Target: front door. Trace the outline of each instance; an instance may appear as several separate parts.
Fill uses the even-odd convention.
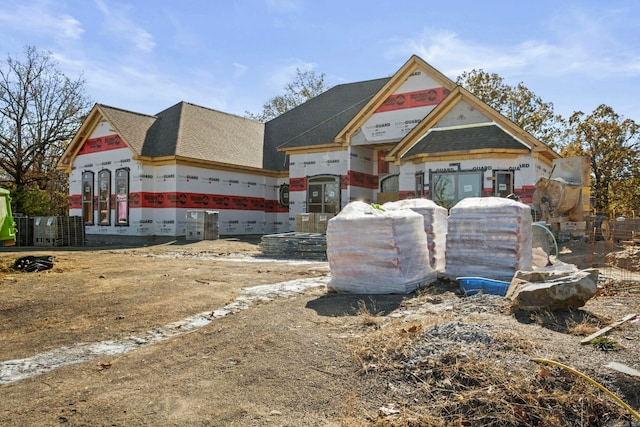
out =
[[[307,198],[307,210],[311,213],[337,213],[340,209],[340,186],[339,177],[335,176],[320,176],[318,177],[311,177],[308,179]]]
[[[495,171],[494,174],[495,179],[494,182],[494,196],[499,197],[505,197],[513,193],[513,171]]]

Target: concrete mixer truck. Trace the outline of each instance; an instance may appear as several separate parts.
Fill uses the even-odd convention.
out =
[[[592,210],[590,193],[590,158],[582,156],[558,159],[554,160],[551,172],[548,178],[541,177],[537,182],[533,197],[533,205],[539,221],[545,222],[556,236],[564,234],[574,237],[587,237],[595,233],[595,238],[599,240],[609,240],[611,236],[611,227],[608,218],[604,215],[593,215]]]

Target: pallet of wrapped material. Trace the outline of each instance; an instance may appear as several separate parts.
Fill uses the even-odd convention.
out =
[[[529,206],[506,198],[488,197],[486,198],[470,198],[464,199],[450,209],[446,248],[446,276],[452,277],[461,276],[480,276],[498,280],[510,280],[517,270],[529,270],[532,265],[532,242],[533,236],[531,211]]]
[[[513,214],[521,216],[527,213],[531,214],[529,205],[524,204],[510,199],[498,197],[470,197],[462,200],[450,209],[450,216],[454,216],[459,214],[468,215],[478,214],[487,215],[506,215]]]
[[[296,216],[296,227],[295,231],[299,233],[315,233],[316,223],[315,219],[316,215],[315,213],[301,213]]]
[[[410,210],[382,210],[362,202],[351,202],[337,215],[329,221],[327,229],[327,255],[332,277],[328,287],[338,292],[371,294],[410,293],[436,279],[436,272],[430,266],[428,249],[422,216]]]
[[[330,220],[333,216],[334,218],[334,214],[330,213],[318,213],[316,214],[315,215],[315,228],[314,232],[317,233],[325,234],[327,229],[329,219]]]
[[[447,209],[438,205],[430,199],[408,199],[386,203],[382,205],[383,209],[389,210],[406,209],[410,209],[415,212],[422,215],[424,219],[424,230],[427,236],[427,240],[430,256],[430,266],[437,271],[444,271],[446,262],[445,252],[446,248],[448,213]]]

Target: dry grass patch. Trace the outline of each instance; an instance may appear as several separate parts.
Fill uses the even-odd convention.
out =
[[[379,315],[376,309],[375,305],[375,301],[371,300],[370,306],[367,305],[365,301],[359,300],[357,303],[357,308],[356,313],[359,318],[364,326],[372,327],[370,326],[378,327],[383,320]]]
[[[392,320],[357,342],[354,353],[367,380],[386,385],[384,400],[386,404],[365,420],[345,419],[345,425],[404,426],[592,426],[630,425],[628,414],[591,385],[560,369],[535,365],[527,356],[535,351],[534,344],[526,339],[516,339],[512,334],[496,331],[489,324],[452,322],[440,323],[430,322],[409,324]]]

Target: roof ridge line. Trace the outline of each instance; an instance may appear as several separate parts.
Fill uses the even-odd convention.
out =
[[[144,113],[137,112],[135,111],[122,108],[116,107],[106,104],[98,103],[97,105],[101,107],[102,108],[107,108],[133,114],[154,118],[157,118],[157,115],[152,115]]]

